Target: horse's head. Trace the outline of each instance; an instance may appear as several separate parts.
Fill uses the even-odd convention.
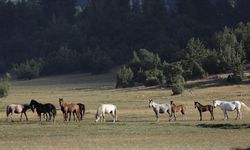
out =
[[[62,106],[63,106],[64,103],[63,98],[59,98],[59,105]]]
[[[197,106],[198,102],[194,102],[195,109]]]
[[[29,106],[33,113],[34,113],[35,106],[38,102],[32,99],[30,102]]]
[[[100,118],[100,114],[99,116],[98,111],[95,115],[95,120],[96,118],[95,122],[99,122],[98,121]]]
[[[220,105],[220,101],[214,100],[212,102],[214,108],[219,105]]]
[[[149,108],[152,107],[153,107],[154,101],[151,99],[149,99]]]

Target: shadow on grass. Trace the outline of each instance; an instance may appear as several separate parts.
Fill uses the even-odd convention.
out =
[[[250,124],[241,124],[237,125],[229,124],[198,124],[197,127],[205,128],[209,128],[224,129],[250,129]]]

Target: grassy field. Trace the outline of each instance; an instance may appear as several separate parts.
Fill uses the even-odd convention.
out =
[[[212,79],[187,82],[187,90],[181,95],[175,96],[171,96],[171,90],[163,88],[154,87],[148,88],[144,87],[140,87],[120,89],[115,89],[115,76],[111,74],[102,75],[77,74],[73,75],[56,76],[26,81],[13,81],[9,96],[0,100],[0,149],[44,149],[48,150],[53,149],[112,149],[116,150],[121,149],[151,150],[174,149],[232,149],[238,147],[245,148],[250,146],[250,111],[243,109],[243,119],[238,121],[234,120],[237,112],[229,112],[229,121],[223,121],[223,112],[218,108],[215,109],[215,121],[209,121],[210,116],[208,112],[202,114],[204,121],[198,121],[199,117],[198,112],[194,107],[194,101],[198,101],[204,104],[210,104],[212,99],[216,99],[241,100],[250,107],[250,85],[246,79],[243,84],[237,85],[225,85],[220,80],[216,82]],[[19,120],[19,115],[14,115],[14,122],[6,121],[5,109],[7,104],[14,103],[29,103],[31,99],[35,99],[43,103],[49,102],[54,104],[58,110],[55,122],[40,122],[36,114],[28,111],[29,122]],[[181,121],[181,114],[177,114],[177,122],[168,122],[166,115],[160,115],[160,122],[155,122],[155,117],[152,108],[148,108],[148,99],[151,98],[160,103],[168,103],[171,99],[177,104],[184,104],[187,109],[187,121]],[[62,113],[59,109],[58,98],[63,97],[66,102],[80,102],[86,104],[86,115],[83,121],[79,122],[64,122]],[[111,117],[107,116],[107,123],[94,123],[94,116],[97,106],[101,103],[112,103],[118,105],[118,122],[114,123],[111,122]]]

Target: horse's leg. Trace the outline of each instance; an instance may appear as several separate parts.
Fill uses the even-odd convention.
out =
[[[21,112],[20,120],[21,122],[22,118],[23,112],[22,114]]]
[[[210,120],[214,120],[214,118],[213,111],[211,110],[209,110],[210,114],[211,115]]]
[[[199,111],[200,115],[200,121],[202,121],[202,113],[203,112]]]
[[[112,110],[111,114],[113,118],[113,122],[115,122],[115,115],[113,111]]]
[[[239,109],[236,109],[237,113],[237,115],[235,120],[241,119],[241,114]]]
[[[154,112],[155,112],[156,117],[156,121],[159,122],[159,112],[155,110]]]
[[[105,113],[102,114],[103,120],[103,122],[106,122],[105,117]]]
[[[184,120],[184,116],[186,118],[184,110],[183,109],[181,110],[182,116],[182,120]]]
[[[69,112],[69,122],[71,119],[71,112]]]
[[[224,111],[224,120],[228,120],[227,110],[226,112],[226,110],[222,110]]]
[[[25,118],[26,116],[26,121],[28,121],[28,118],[26,112],[24,112]]]

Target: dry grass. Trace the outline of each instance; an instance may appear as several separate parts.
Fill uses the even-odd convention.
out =
[[[210,116],[208,112],[204,113],[204,121],[198,121],[199,118],[198,111],[194,109],[193,101],[198,101],[204,104],[210,104],[212,99],[217,99],[240,100],[250,106],[250,86],[247,81],[240,85],[224,85],[218,84],[211,79],[196,81],[191,81],[186,84],[188,88],[183,95],[171,96],[171,91],[168,89],[153,87],[149,88],[141,87],[122,89],[114,89],[115,81],[115,76],[112,74],[92,76],[87,74],[81,75],[77,74],[75,75],[57,76],[27,81],[16,81],[12,83],[12,88],[8,97],[1,99],[0,104],[0,143],[1,149],[106,149],[184,149],[229,149],[235,147],[246,147],[250,146],[249,138],[250,134],[250,111],[243,110],[243,119],[238,121],[234,120],[236,112],[229,112],[230,121],[223,121],[223,114],[219,108],[215,108],[215,121],[209,121]],[[30,99],[36,99],[44,103],[49,102],[54,104],[59,109],[58,97],[64,97],[66,102],[81,102],[85,104],[87,109],[87,113],[84,120],[79,123],[75,122],[63,122],[61,111],[58,111],[55,123],[44,121],[40,123],[37,116],[30,111],[28,112],[29,122],[24,121],[20,122],[18,114],[14,116],[14,122],[6,122],[5,109],[6,105],[10,103],[29,103]],[[160,103],[166,103],[172,100],[177,104],[184,104],[187,109],[188,121],[182,121],[179,113],[176,122],[168,122],[166,116],[160,115],[160,122],[155,122],[155,117],[151,108],[148,108],[148,99],[151,98]],[[94,114],[99,103],[115,103],[118,107],[118,122],[94,123]],[[108,122],[112,117],[107,116]]]

